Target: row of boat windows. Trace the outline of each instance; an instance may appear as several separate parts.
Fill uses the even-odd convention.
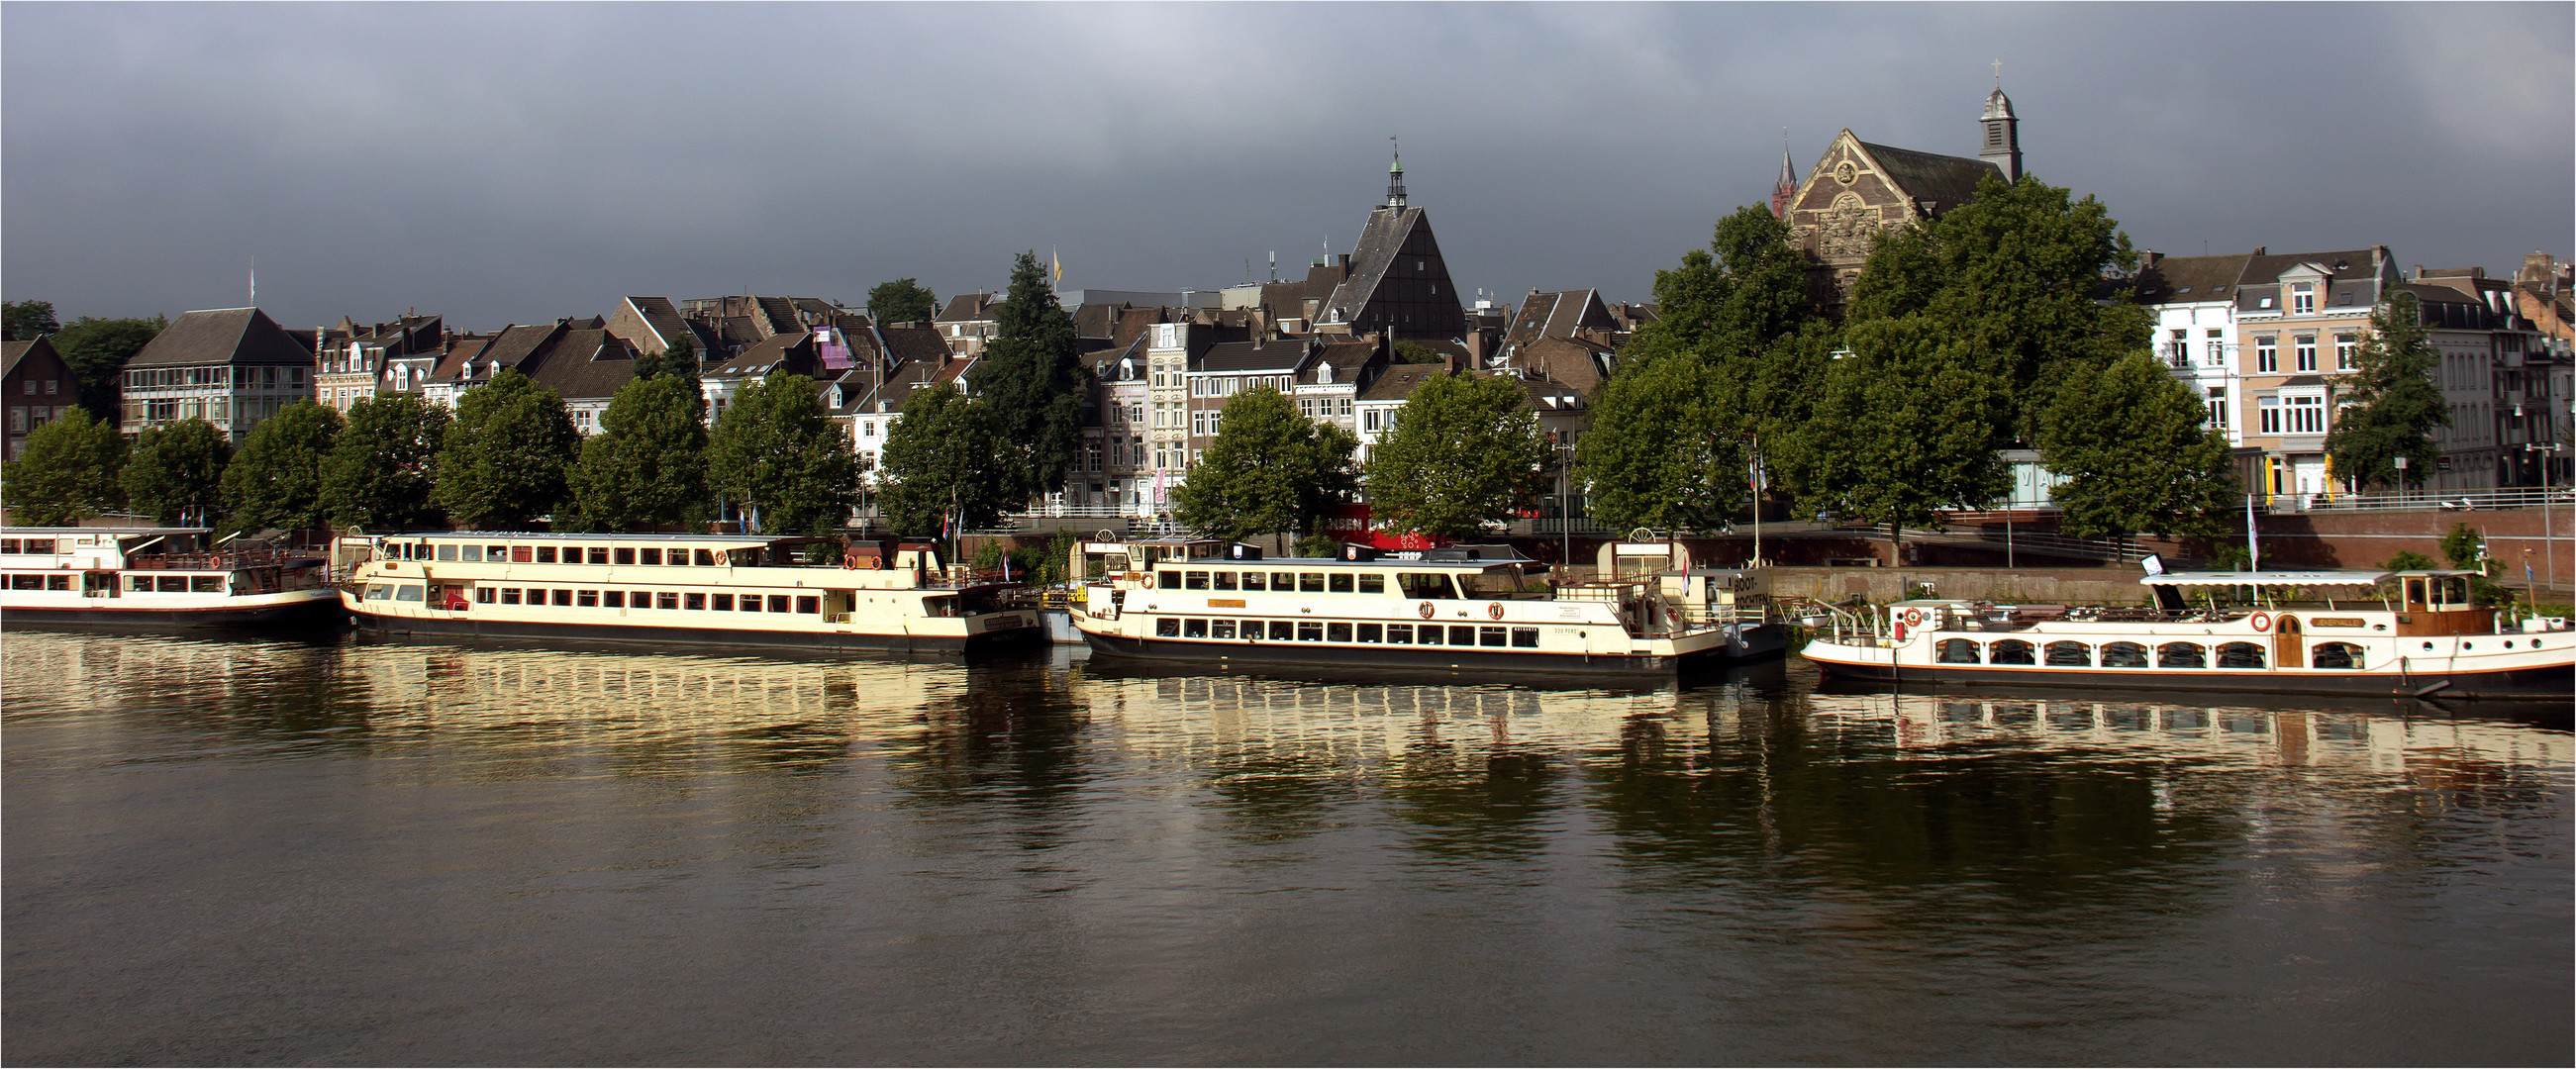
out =
[[[632,591],[568,588],[502,588],[479,586],[474,589],[476,603],[485,604],[605,608],[756,612],[820,614],[820,596],[769,595],[667,591]],[[419,584],[370,584],[365,601],[423,602],[426,591]],[[440,592],[437,599],[443,607],[462,607],[462,588],[450,588]]]
[[[2144,644],[2116,641],[2100,646],[2098,663],[2095,647],[2082,642],[2058,641],[2039,647],[2027,641],[2004,640],[1986,644],[1981,652],[1979,643],[1964,639],[1947,639],[1937,645],[1937,662],[1946,664],[2043,665],[2054,667],[2150,668],[2150,651]],[[2221,643],[2216,647],[2214,662],[2209,649],[2194,643],[2174,642],[2154,648],[2154,668],[2265,668],[2266,656],[2264,645],[2250,642]],[[2352,643],[2324,642],[2311,647],[2310,668],[2355,669],[2363,666],[2363,647]]]
[[[632,547],[528,545],[482,545],[395,543],[388,546],[389,555],[396,559],[453,562],[493,562],[550,564],[714,566],[719,562],[711,550],[676,547]]]
[[[1299,620],[1243,620],[1163,617],[1156,620],[1156,637],[1252,641],[1537,648],[1540,630],[1533,627],[1386,624]]]
[[[227,589],[226,577],[219,575],[166,575],[127,575],[126,581],[127,590],[134,592],[186,593],[224,593]],[[7,587],[13,590],[49,590],[66,591],[74,589],[71,573],[12,573],[7,576]]]
[[[49,554],[57,552],[57,539],[38,539],[0,538],[0,554],[13,555],[22,553],[29,554]]]
[[[1386,578],[1384,573],[1260,571],[1198,571],[1168,570],[1157,573],[1159,589],[1269,592],[1385,594]],[[1398,587],[1407,599],[1452,599],[1461,596],[1453,591],[1450,575],[1438,573],[1397,573]]]

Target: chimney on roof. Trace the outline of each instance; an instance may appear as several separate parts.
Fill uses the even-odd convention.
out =
[[[2257,246],[2251,252],[2250,256],[2262,256],[2267,255],[2267,246]]]
[[[2162,253],[2149,249],[2140,251],[2140,265],[2142,269],[2155,267],[2164,257]]]

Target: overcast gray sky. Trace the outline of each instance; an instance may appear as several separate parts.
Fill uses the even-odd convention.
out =
[[[412,306],[473,329],[608,311],[621,294],[794,293],[860,302],[873,283],[913,275],[943,294],[1003,285],[1014,250],[1060,250],[1070,286],[1166,290],[1239,284],[1274,249],[1291,274],[1327,247],[1346,252],[1384,186],[1388,134],[1401,134],[1413,203],[1427,209],[1458,286],[1502,293],[1598,285],[1610,299],[1647,299],[1653,271],[1706,241],[1717,216],[1768,195],[1786,128],[1801,174],[1843,126],[1869,141],[1971,156],[1996,58],[2018,111],[2030,171],[2101,199],[2140,245],[2177,253],[2391,246],[2401,263],[2510,269],[2535,248],[2567,256],[2576,224],[2576,8],[2569,5],[1250,5],[0,4],[0,292],[54,301],[65,319],[240,305],[255,257],[262,305],[288,326],[385,319]]]

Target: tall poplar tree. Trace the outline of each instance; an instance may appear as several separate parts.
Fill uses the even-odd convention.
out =
[[[1005,441],[1020,455],[1011,472],[1023,498],[1060,488],[1079,444],[1079,406],[1087,374],[1079,361],[1073,322],[1058,303],[1032,251],[1017,255],[1006,299],[996,309],[996,332],[967,376],[974,394],[989,405]]]
[[[2342,381],[2342,400],[2351,402],[2338,411],[2324,443],[2337,475],[2354,479],[2360,486],[2396,486],[2402,483],[2393,458],[2407,456],[2412,470],[2431,471],[2441,451],[2429,434],[2434,427],[2450,425],[2449,409],[2434,378],[2439,358],[2422,320],[2419,302],[2412,293],[2402,293],[2372,311],[2370,332],[2355,353],[2356,372]]]

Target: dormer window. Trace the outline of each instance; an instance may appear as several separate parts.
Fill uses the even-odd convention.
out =
[[[2315,311],[2316,303],[2315,286],[2311,283],[2295,283],[2292,288],[2292,306],[2291,310],[2293,314],[2311,314]]]

